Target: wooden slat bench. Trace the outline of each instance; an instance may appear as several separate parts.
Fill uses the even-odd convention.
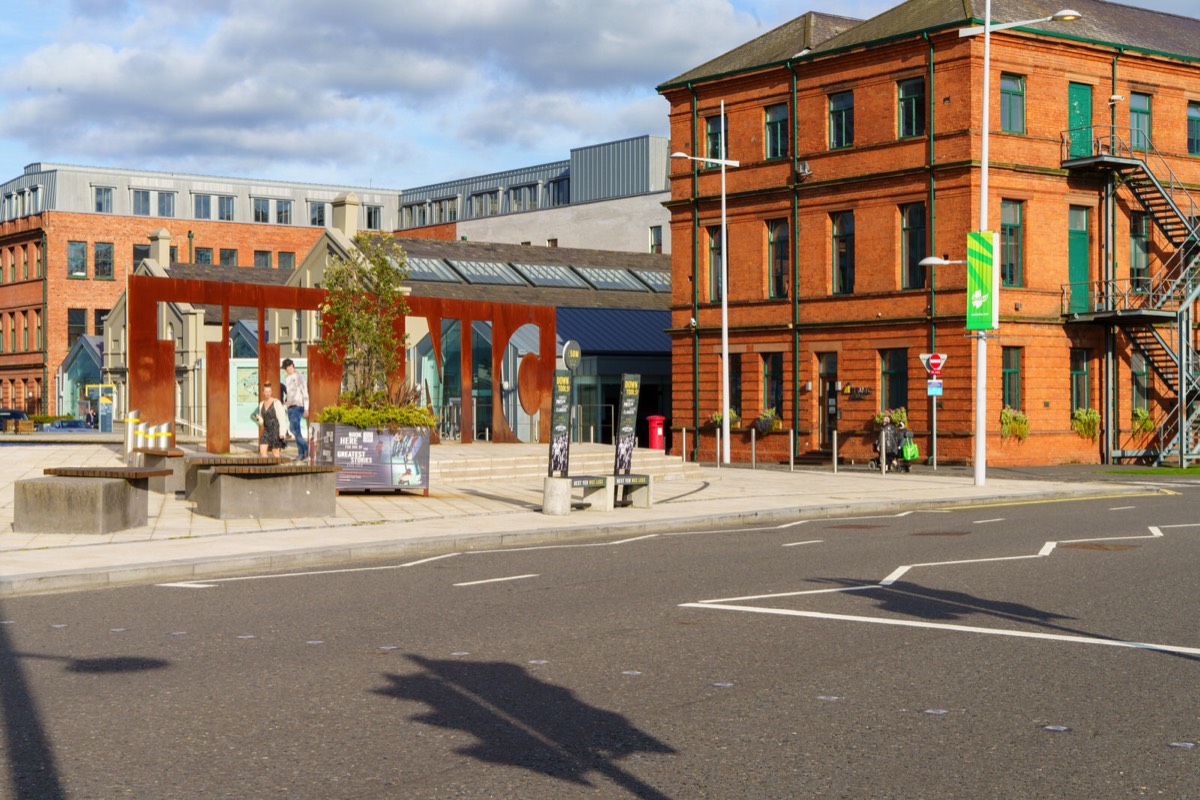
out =
[[[14,484],[14,532],[89,533],[102,534],[146,525],[148,521],[149,481],[154,478],[171,474],[171,470],[158,470],[139,467],[53,467],[44,469],[45,477],[20,480]]]
[[[217,466],[236,466],[282,464],[290,462],[290,458],[284,457],[244,455],[194,454],[184,456],[184,466],[185,470],[184,489],[186,499],[193,500],[199,471]]]
[[[195,496],[197,513],[221,519],[242,518],[298,518],[328,517],[336,515],[336,474],[342,467],[301,463],[247,464],[215,464],[198,471]]]
[[[149,488],[151,492],[163,494],[173,494],[185,491],[186,467],[183,458],[186,454],[184,450],[177,448],[163,448],[144,447],[135,449],[135,453],[140,453],[143,467],[151,469],[167,469],[171,471],[170,475],[163,477],[155,477],[150,480]]]

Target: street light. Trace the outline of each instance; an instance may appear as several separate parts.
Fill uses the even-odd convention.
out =
[[[674,152],[670,157],[705,163],[719,165],[721,169],[721,259],[720,269],[721,289],[721,384],[720,408],[722,423],[721,443],[722,461],[726,464],[730,464],[730,409],[728,404],[730,396],[728,328],[728,283],[727,254],[726,167],[740,167],[740,161],[728,159],[692,156],[682,152]],[[724,100],[720,104],[720,130],[719,151],[721,155],[725,155],[725,119]],[[698,402],[698,398],[694,398],[694,402]]]
[[[980,204],[979,232],[988,231],[989,151],[990,105],[990,32],[1053,21],[1068,22],[1078,20],[1083,15],[1071,9],[1065,9],[1047,17],[991,25],[991,0],[986,0],[984,25],[960,29],[959,33],[960,39],[984,33],[984,51],[982,97]],[[976,404],[974,481],[976,486],[984,486],[986,478],[986,332],[981,330],[976,332]]]

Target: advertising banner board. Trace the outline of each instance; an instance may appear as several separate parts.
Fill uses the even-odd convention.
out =
[[[640,390],[640,374],[623,374],[620,406],[617,432],[614,474],[630,474],[633,452],[636,441],[636,421]]]
[[[330,464],[342,467],[337,476],[337,489],[429,489],[429,453],[430,429],[421,427],[402,427],[393,432],[384,429],[362,428],[338,424],[322,424],[312,426],[316,433],[313,444],[316,464]]]
[[[967,269],[968,273],[966,323],[966,330],[998,330],[998,312],[999,272],[995,262],[998,251],[998,237],[994,231],[968,232],[967,251]]]
[[[566,477],[569,467],[570,429],[571,374],[566,370],[555,370],[552,402],[548,470],[549,477]]]

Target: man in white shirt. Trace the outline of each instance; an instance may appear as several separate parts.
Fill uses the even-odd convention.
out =
[[[295,368],[293,360],[289,358],[282,361],[282,366],[285,372],[285,380],[287,411],[290,430],[297,443],[299,460],[307,460],[309,447],[303,435],[301,420],[308,417],[309,396],[304,378]]]

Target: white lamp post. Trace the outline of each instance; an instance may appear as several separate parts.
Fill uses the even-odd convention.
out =
[[[1048,17],[991,25],[991,0],[986,0],[984,25],[960,29],[959,34],[960,38],[984,33],[984,52],[982,94],[980,205],[979,232],[988,230],[990,92],[990,32],[1052,21],[1074,21],[1083,16],[1078,12],[1067,8]],[[977,331],[976,336],[975,437],[975,452],[974,479],[975,485],[982,486],[986,481],[986,374],[986,331]],[[953,262],[943,262],[939,259],[931,263],[957,263]]]
[[[674,152],[671,157],[693,161],[719,165],[721,169],[721,258],[720,270],[721,290],[721,386],[720,407],[722,422],[721,445],[721,459],[726,464],[730,464],[730,410],[729,406],[730,390],[728,332],[728,293],[726,187],[726,167],[738,167],[741,163],[737,160],[692,156],[682,152]],[[726,154],[725,145],[725,123],[724,100],[720,104],[720,138],[719,151],[722,156]]]

